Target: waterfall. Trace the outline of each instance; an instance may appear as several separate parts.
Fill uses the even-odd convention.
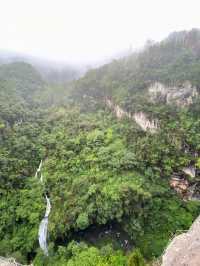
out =
[[[43,251],[46,256],[48,256],[47,238],[48,226],[48,217],[50,213],[51,209],[51,205],[50,200],[46,194],[45,193],[46,201],[46,211],[44,217],[40,223],[39,227],[38,236],[39,243],[40,247]],[[41,185],[43,182],[43,176],[41,172],[42,168],[42,159],[40,163],[40,164],[37,170],[36,171],[35,177],[37,178],[38,176],[39,173],[40,175],[40,179]]]
[[[47,205],[46,206],[46,210],[45,215],[40,224],[39,229],[38,236],[40,247],[43,251],[46,256],[48,256],[47,238],[48,222],[48,218],[51,208],[51,206],[49,198],[48,198],[46,194],[45,197],[46,195],[46,201]]]
[[[43,176],[41,172],[40,181],[42,184],[43,182]]]
[[[42,159],[41,161],[37,170],[36,169],[35,177],[37,178],[39,173],[41,173],[42,165]]]

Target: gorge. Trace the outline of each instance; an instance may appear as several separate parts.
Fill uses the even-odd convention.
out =
[[[160,265],[182,265],[188,258],[190,263],[198,259],[198,239],[200,204],[200,184],[199,180],[200,164],[200,30],[177,32],[160,42],[150,44],[142,50],[88,71],[85,75],[63,82],[51,82],[55,75],[46,80],[35,67],[26,62],[9,62],[0,64],[0,213],[0,261],[9,261],[11,257],[22,265],[51,266],[133,266]],[[187,231],[184,235],[177,238],[175,236]],[[184,239],[190,240],[187,246]]]

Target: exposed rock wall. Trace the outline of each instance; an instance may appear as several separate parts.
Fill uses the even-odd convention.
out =
[[[161,83],[157,82],[153,84],[153,85],[149,87],[148,91],[150,98],[151,101],[155,103],[159,102],[167,104],[174,104],[181,107],[182,106],[188,106],[192,104],[194,100],[198,95],[197,89],[194,87],[192,87],[191,83],[187,81],[188,82],[183,83],[182,86],[178,87],[174,86],[172,87],[168,87]]]
[[[187,233],[184,233],[179,235],[174,238],[168,246],[162,258],[162,266],[200,266],[200,215],[195,221]]]
[[[170,187],[172,188],[179,194],[184,198],[185,197],[187,197],[189,187],[189,183],[186,179],[180,178],[173,176],[170,180]]]
[[[148,119],[147,115],[143,112],[139,112],[132,114],[131,113],[124,110],[118,105],[114,104],[110,99],[106,98],[105,101],[106,105],[112,110],[118,119],[121,119],[127,117],[127,118],[132,119],[145,131],[150,131],[151,133],[155,133],[158,129],[158,120],[152,120]]]
[[[121,119],[126,117],[131,118],[132,118],[132,117],[130,113],[124,110],[118,105],[114,104],[113,101],[109,100],[111,99],[106,98],[105,101],[106,105],[113,111],[118,119]]]
[[[199,182],[194,180],[193,177],[194,179],[196,175],[196,171],[195,167],[191,166],[190,166],[182,168],[182,172],[184,173],[184,177],[182,173],[177,174],[174,173],[169,182],[171,188],[175,190],[184,200],[194,200],[199,201],[200,199]],[[188,177],[192,178],[192,181],[187,179],[189,178]]]
[[[133,116],[135,120],[136,123],[145,131],[149,130],[151,133],[155,133],[158,129],[158,121],[156,120],[149,120],[146,115],[145,113],[141,112],[137,113],[136,112]]]

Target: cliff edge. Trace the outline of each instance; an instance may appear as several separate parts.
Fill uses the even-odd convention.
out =
[[[163,256],[162,261],[162,266],[200,266],[200,216],[199,216],[192,225],[188,232],[179,235],[174,238],[169,245],[166,250]]]

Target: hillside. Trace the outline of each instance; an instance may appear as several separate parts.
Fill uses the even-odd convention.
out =
[[[160,43],[151,43],[141,51],[88,72],[85,76],[66,85],[48,85],[31,65],[18,62],[0,66],[0,194],[1,217],[0,226],[0,256],[14,257],[23,264],[32,262],[36,265],[99,266],[136,266],[137,260],[143,266],[161,255],[172,235],[181,230],[187,230],[199,214],[200,206],[199,198],[200,138],[199,100],[200,86],[200,30],[174,33]],[[38,246],[38,232],[42,220],[48,223],[48,257]],[[44,216],[46,202],[50,204],[48,215]]]
[[[85,71],[84,67],[74,66],[75,65],[64,63],[66,62],[60,63],[45,59],[43,59],[28,55],[4,50],[0,51],[0,65],[14,63],[24,62],[33,66],[40,74],[45,81],[52,84],[64,84],[81,76]]]
[[[31,111],[31,107],[33,104],[33,95],[42,90],[44,83],[37,71],[31,66],[27,64],[22,62],[23,63],[14,63],[0,66],[0,109],[1,107],[0,120],[1,128],[4,128],[6,124],[11,125],[16,122],[22,121],[27,114]]]
[[[120,60],[115,61],[98,69],[89,71],[79,82],[78,85],[77,95],[80,89],[80,95],[84,90],[84,94],[95,95],[96,97],[111,96],[117,102],[123,104],[127,109],[140,108],[144,100],[141,94],[145,93],[146,89],[154,83],[159,82],[169,86],[178,86],[186,81],[190,81],[193,86],[199,86],[199,70],[200,58],[199,43],[200,35],[199,30],[194,29],[194,30],[187,32],[181,32],[173,33],[160,43],[149,43],[143,51],[131,55]]]

